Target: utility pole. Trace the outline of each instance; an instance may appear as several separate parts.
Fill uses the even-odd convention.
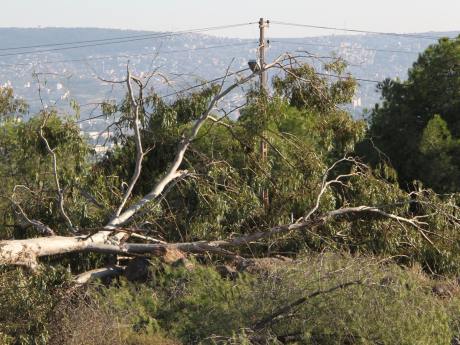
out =
[[[260,75],[260,92],[261,96],[265,97],[265,95],[268,91],[267,82],[267,73],[265,67],[265,50],[266,46],[265,35],[265,28],[267,28],[269,24],[269,20],[265,21],[264,18],[260,18],[259,23],[259,33],[260,31],[259,39],[259,65],[261,70]],[[260,150],[262,165],[266,162],[268,158],[268,145],[264,139],[265,138],[261,138],[260,146]],[[262,191],[262,198],[265,208],[268,208],[269,204],[269,197],[267,189],[263,188]]]
[[[269,21],[266,21],[262,18],[260,18],[259,23],[259,62],[261,70],[260,79],[260,86],[261,92],[265,92],[267,89],[267,76],[265,68],[265,50],[266,46],[265,37],[265,28],[269,26]]]

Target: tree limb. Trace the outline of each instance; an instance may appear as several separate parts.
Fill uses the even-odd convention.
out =
[[[17,202],[12,201],[14,205],[17,209],[21,215],[24,220],[29,224],[35,228],[41,233],[46,236],[55,236],[56,234],[50,227],[38,220],[32,219],[30,219],[20,205],[21,204],[15,203]]]
[[[124,272],[124,268],[119,266],[109,266],[85,272],[74,277],[74,281],[77,286],[85,284],[92,280],[110,277],[118,276]]]
[[[49,143],[44,134],[44,128],[48,119],[49,115],[46,110],[43,101],[41,94],[41,85],[38,72],[33,74],[37,78],[38,84],[38,89],[40,101],[42,105],[43,111],[43,121],[40,127],[39,132],[40,137],[44,143],[47,150],[50,155],[51,155],[53,163],[53,174],[56,187],[56,191],[58,195],[58,208],[66,223],[68,228],[71,232],[76,233],[76,231],[70,219],[65,210],[64,203],[64,193],[61,188],[58,173],[57,157],[54,149],[50,147]]]
[[[171,252],[179,251],[186,253],[202,254],[209,253],[237,259],[243,259],[237,255],[227,250],[227,248],[244,247],[252,243],[296,231],[300,231],[307,228],[314,228],[326,223],[330,219],[350,214],[369,213],[382,216],[420,229],[420,222],[385,212],[378,208],[367,206],[358,206],[329,211],[321,216],[313,217],[309,220],[273,227],[267,230],[224,240],[174,243],[150,243],[146,244],[132,243],[119,243],[119,241],[107,242],[105,238],[92,236],[88,237],[70,237],[56,236],[49,238],[38,238],[22,240],[12,240],[0,241],[0,265],[22,265],[34,267],[38,264],[37,258],[41,257],[74,252],[93,252],[109,254],[140,255],[150,255],[160,257],[166,256]],[[95,235],[108,231],[104,229]]]
[[[143,198],[120,214],[112,218],[106,226],[106,230],[114,230],[119,226],[124,224],[135,214],[144,207],[144,206],[158,197],[169,183],[177,178],[181,177],[188,172],[178,170],[183,160],[185,154],[190,144],[196,137],[200,129],[208,118],[216,103],[240,85],[246,83],[259,73],[255,72],[231,85],[224,90],[222,90],[223,82],[221,86],[221,90],[210,102],[207,109],[201,114],[192,127],[189,135],[181,140],[178,145],[177,151],[174,160],[164,176],[160,179],[150,193],[146,194]],[[228,70],[226,76],[229,76]]]
[[[120,215],[134,188],[140,176],[142,168],[142,162],[144,158],[144,153],[142,145],[141,135],[139,125],[139,110],[140,106],[134,95],[131,82],[133,80],[137,80],[140,90],[142,90],[143,86],[141,82],[138,78],[133,77],[127,66],[127,77],[126,81],[128,89],[128,92],[131,104],[134,109],[133,127],[134,129],[134,138],[136,146],[136,155],[135,170],[132,177],[128,187],[120,204],[115,214],[116,217],[121,216]]]

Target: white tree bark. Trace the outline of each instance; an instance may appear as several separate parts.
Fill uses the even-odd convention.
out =
[[[78,285],[83,285],[90,281],[91,280],[117,276],[123,273],[124,272],[124,268],[123,267],[115,266],[107,266],[109,267],[105,267],[85,272],[74,277],[74,281],[78,287]]]
[[[331,211],[319,216],[289,224],[276,226],[267,230],[224,240],[187,242],[181,243],[150,243],[146,244],[130,243],[108,243],[104,241],[95,242],[93,236],[88,238],[55,236],[53,237],[22,240],[14,240],[0,241],[0,265],[22,265],[34,268],[38,265],[38,258],[46,256],[76,252],[93,252],[111,254],[138,255],[143,254],[166,258],[179,258],[181,253],[211,253],[229,257],[240,258],[228,250],[229,248],[244,247],[252,243],[288,233],[303,230],[307,228],[311,229],[321,225],[335,218],[352,214],[373,214],[415,227],[425,239],[431,242],[421,227],[424,223],[385,212],[378,208],[366,206],[358,206],[339,209]]]

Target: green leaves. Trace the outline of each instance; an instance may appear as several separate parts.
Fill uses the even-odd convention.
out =
[[[349,103],[354,95],[356,88],[356,81],[349,75],[344,75],[344,64],[341,59],[325,65],[325,70],[331,73],[335,81],[330,81],[325,74],[318,73],[312,66],[305,64],[298,67],[287,67],[285,78],[275,77],[273,81],[274,88],[277,93],[289,101],[290,105],[298,108],[311,109],[324,114],[335,110],[338,105]]]
[[[382,93],[383,104],[374,108],[371,115],[369,135],[377,148],[387,155],[398,173],[400,182],[404,188],[410,186],[413,180],[421,180],[426,186],[434,189],[439,192],[455,192],[460,190],[460,185],[457,171],[460,167],[460,160],[457,159],[459,150],[457,140],[460,136],[460,60],[460,38],[452,40],[442,39],[437,43],[431,46],[421,55],[408,72],[408,80],[403,82],[386,80],[379,87]],[[367,153],[368,160],[375,163],[377,154],[374,149],[374,153]]]
[[[8,219],[10,223],[17,225],[22,223],[22,219],[14,212],[7,198],[14,195],[15,201],[21,205],[30,218],[40,220],[59,232],[66,233],[67,231],[57,211],[56,199],[57,195],[52,166],[52,159],[39,135],[39,130],[42,124],[44,113],[25,122],[6,122],[0,125],[0,174],[2,178],[2,183],[0,187],[0,195],[6,197],[0,200],[0,219]],[[80,218],[80,210],[84,200],[77,191],[77,187],[82,187],[88,174],[90,149],[80,135],[80,130],[75,124],[60,119],[56,113],[46,114],[48,119],[43,130],[44,134],[57,157],[57,170],[61,186],[65,191],[66,203],[72,218],[76,217],[77,222],[81,225],[85,224],[86,220]],[[20,227],[5,227],[4,221],[0,226],[0,237],[8,238],[13,228],[17,237],[23,237],[29,234]],[[14,186],[24,186],[20,188]]]
[[[13,93],[13,89],[8,87],[0,87],[0,123],[6,120],[17,118],[19,118],[27,113],[28,109],[28,104],[24,100],[16,98]]]
[[[441,117],[440,115],[435,115],[428,123],[423,131],[422,136],[420,142],[420,152],[427,155],[434,154],[445,153],[451,149],[456,144],[453,139],[447,124]]]

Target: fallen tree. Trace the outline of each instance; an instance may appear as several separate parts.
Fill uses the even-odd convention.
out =
[[[38,259],[41,257],[74,252],[91,252],[107,254],[135,255],[146,255],[160,257],[174,256],[179,259],[177,252],[188,254],[201,254],[210,253],[232,258],[238,260],[244,259],[230,251],[232,248],[243,247],[262,240],[268,240],[275,237],[307,229],[311,231],[332,219],[351,215],[358,216],[364,214],[369,214],[390,219],[403,225],[409,225],[421,234],[427,241],[432,243],[422,227],[428,223],[420,221],[417,217],[411,218],[406,218],[386,212],[382,208],[369,206],[345,207],[330,211],[323,214],[316,214],[322,196],[326,191],[328,187],[334,184],[343,184],[345,179],[356,174],[340,175],[332,180],[327,180],[328,173],[336,165],[344,161],[357,163],[354,159],[346,158],[335,163],[326,173],[323,182],[316,204],[305,216],[292,223],[278,226],[262,231],[227,239],[212,241],[201,241],[177,243],[131,243],[120,240],[131,234],[121,229],[113,228],[118,231],[108,231],[114,226],[112,221],[108,226],[93,234],[86,236],[54,236],[20,240],[0,241],[0,265],[21,265],[36,268],[39,263]],[[104,271],[114,272],[113,267],[97,270],[96,277]],[[87,277],[93,277],[90,273]]]
[[[145,207],[159,202],[178,181],[186,180],[195,174],[186,170],[181,170],[185,155],[205,124],[209,122],[213,126],[220,126],[234,134],[232,125],[211,115],[219,102],[237,88],[269,69],[278,68],[286,72],[292,81],[287,87],[292,97],[305,97],[298,94],[307,84],[317,95],[313,102],[321,103],[325,111],[329,111],[336,100],[334,94],[327,94],[328,89],[323,80],[319,80],[312,70],[306,70],[311,80],[296,72],[292,65],[295,57],[284,55],[267,65],[261,70],[239,78],[226,87],[227,78],[236,73],[226,72],[218,89],[201,114],[196,114],[189,129],[184,131],[176,147],[174,156],[167,168],[148,193],[135,201],[131,200],[133,192],[139,181],[147,152],[142,141],[141,125],[143,114],[145,114],[143,94],[153,74],[147,77],[146,82],[132,74],[128,67],[126,79],[121,82],[126,84],[128,93],[126,108],[128,115],[126,119],[133,133],[136,155],[133,172],[116,210],[106,225],[88,234],[73,223],[66,211],[64,191],[60,184],[60,180],[57,157],[44,131],[49,115],[45,110],[39,134],[48,154],[52,159],[52,171],[57,196],[56,201],[60,215],[73,236],[57,236],[55,231],[40,221],[29,218],[14,195],[10,199],[23,220],[48,237],[4,240],[0,242],[0,265],[26,266],[35,270],[39,265],[39,258],[63,254],[84,252],[133,256],[145,255],[163,258],[169,261],[187,254],[213,254],[237,260],[244,260],[234,249],[250,247],[252,244],[304,231],[310,231],[342,218],[355,218],[372,216],[393,221],[402,227],[409,226],[419,233],[424,240],[434,245],[428,234],[427,223],[417,216],[407,217],[387,212],[388,205],[374,206],[370,205],[356,206],[343,205],[335,210],[319,210],[324,197],[333,188],[340,187],[346,189],[352,179],[366,174],[367,168],[357,160],[349,157],[338,160],[324,172],[315,201],[311,209],[303,211],[304,216],[283,225],[270,226],[245,234],[236,235],[218,240],[201,240],[177,242],[168,242],[139,234],[136,228],[130,228],[127,224],[144,211]],[[76,279],[80,284],[93,277],[118,274],[122,270],[112,266],[80,274]],[[336,170],[343,169],[344,165],[348,172],[336,175]],[[129,239],[142,239],[145,243],[132,243]],[[287,161],[285,157],[270,143],[277,154]],[[349,83],[349,76],[340,82]],[[137,94],[135,94],[133,83],[137,85]],[[21,187],[15,185],[14,194]],[[411,202],[409,198],[401,204]]]

